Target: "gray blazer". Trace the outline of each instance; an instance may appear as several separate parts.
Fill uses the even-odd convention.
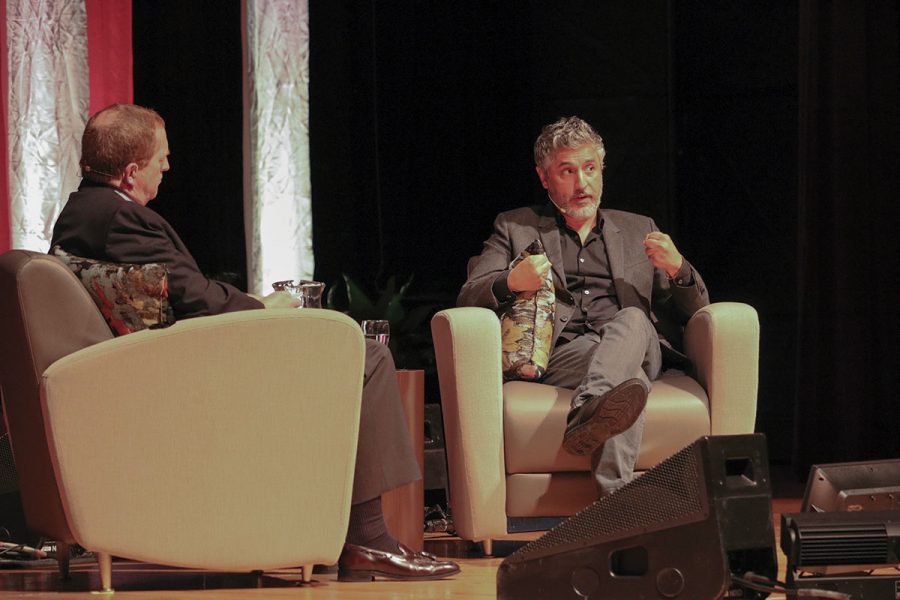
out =
[[[643,240],[649,232],[659,230],[651,218],[623,211],[600,208],[599,213],[603,220],[602,230],[608,253],[615,288],[620,308],[637,307],[645,313],[657,329],[664,348],[680,347],[681,328],[696,311],[709,303],[708,293],[700,275],[687,261],[674,282],[670,282],[662,270],[654,268],[645,254]],[[554,345],[574,310],[572,294],[566,289],[561,247],[555,207],[548,204],[521,208],[502,213],[495,220],[493,233],[485,243],[481,254],[469,259],[467,280],[460,291],[457,302],[461,306],[481,306],[500,312],[505,308],[492,292],[493,281],[508,273],[510,263],[519,253],[536,239],[540,239],[551,263],[557,299],[554,322],[553,341]],[[682,354],[663,351],[671,367],[684,360]]]

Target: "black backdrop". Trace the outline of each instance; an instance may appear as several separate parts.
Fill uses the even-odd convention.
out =
[[[896,312],[900,237],[897,232],[900,192],[900,12],[897,2],[818,3],[807,0],[801,3],[800,78],[801,120],[800,124],[799,221],[800,296],[796,457],[798,463],[841,461],[848,455],[862,459],[900,456],[900,381],[897,344],[900,334]]]
[[[374,287],[392,275],[415,276],[410,301],[450,306],[465,275],[466,258],[478,252],[496,212],[542,199],[531,163],[531,144],[543,122],[576,113],[596,125],[608,147],[604,204],[652,215],[703,273],[714,299],[745,301],[758,308],[762,328],[758,430],[767,433],[773,461],[794,464],[802,475],[810,462],[900,456],[900,443],[890,427],[900,421],[893,392],[897,388],[894,320],[886,314],[896,261],[888,213],[895,213],[897,182],[888,176],[899,146],[896,128],[898,12],[896,2],[861,1],[844,16],[826,2],[770,0],[749,3],[700,1],[449,2],[409,3],[345,0],[310,0],[310,92],[313,213],[317,278],[333,284],[345,272]],[[209,273],[244,272],[241,154],[239,2],[134,0],[135,101],[156,107],[168,121],[173,165],[154,207],[172,221]],[[808,300],[829,297],[846,290],[847,311]],[[851,223],[876,226],[878,241],[861,229],[844,236]],[[811,153],[825,137],[839,153]],[[868,84],[862,97],[848,94],[859,77]],[[835,167],[852,156],[853,172]],[[880,283],[871,294],[859,291],[875,279]],[[831,36],[835,24],[843,24],[844,35]],[[850,79],[845,87],[833,83],[842,76]]]

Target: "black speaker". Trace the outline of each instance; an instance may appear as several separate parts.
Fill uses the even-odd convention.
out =
[[[441,405],[436,403],[427,403],[424,409],[424,459],[425,463],[424,474],[424,490],[442,490],[446,492],[447,486],[447,472],[445,446]]]
[[[39,537],[29,531],[25,521],[24,512],[19,491],[19,485],[16,468],[14,463],[8,433],[3,433],[0,437],[0,541],[13,541],[30,545],[36,544]]]
[[[19,487],[17,473],[10,444],[8,433],[3,433],[0,437],[0,495],[18,491]],[[1,419],[3,414],[0,414]]]
[[[777,568],[771,506],[771,490],[765,437],[760,434],[702,437],[614,493],[598,501],[506,558],[497,572],[497,595],[499,599],[597,599],[612,600],[655,599],[712,600],[724,597],[765,598],[767,594],[733,586],[731,576],[752,572],[775,581]]]

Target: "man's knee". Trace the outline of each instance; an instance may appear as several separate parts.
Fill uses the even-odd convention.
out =
[[[373,374],[376,369],[383,368],[394,369],[393,359],[389,349],[386,345],[366,338],[365,343],[365,371],[367,378]]]
[[[636,307],[626,307],[619,310],[614,317],[614,320],[621,322],[633,329],[652,329],[652,324],[648,316],[640,309]]]
[[[365,345],[366,355],[374,358],[383,359],[390,356],[390,352],[388,346],[386,345],[367,338],[365,341]]]

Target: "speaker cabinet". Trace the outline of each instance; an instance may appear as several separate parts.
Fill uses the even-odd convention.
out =
[[[18,491],[19,487],[17,473],[13,457],[8,433],[3,433],[0,437],[0,495]],[[0,420],[4,417],[0,413]]]
[[[446,497],[447,483],[447,472],[445,446],[441,405],[436,403],[425,404],[425,411],[424,456],[425,460],[424,479],[424,486],[426,490],[442,490]]]
[[[0,437],[0,541],[12,541],[29,545],[36,545],[39,540],[38,536],[29,531],[26,524],[19,490],[19,486],[16,468],[13,459],[8,433],[3,433]],[[0,413],[0,427],[2,427],[2,413]]]
[[[713,600],[724,597],[732,589],[731,576],[750,572],[776,579],[777,567],[771,507],[771,487],[765,438],[762,434],[703,437],[612,494],[608,495],[504,559],[497,573],[498,599],[592,599],[615,600],[654,599]],[[734,597],[765,598],[765,593],[735,588]]]

